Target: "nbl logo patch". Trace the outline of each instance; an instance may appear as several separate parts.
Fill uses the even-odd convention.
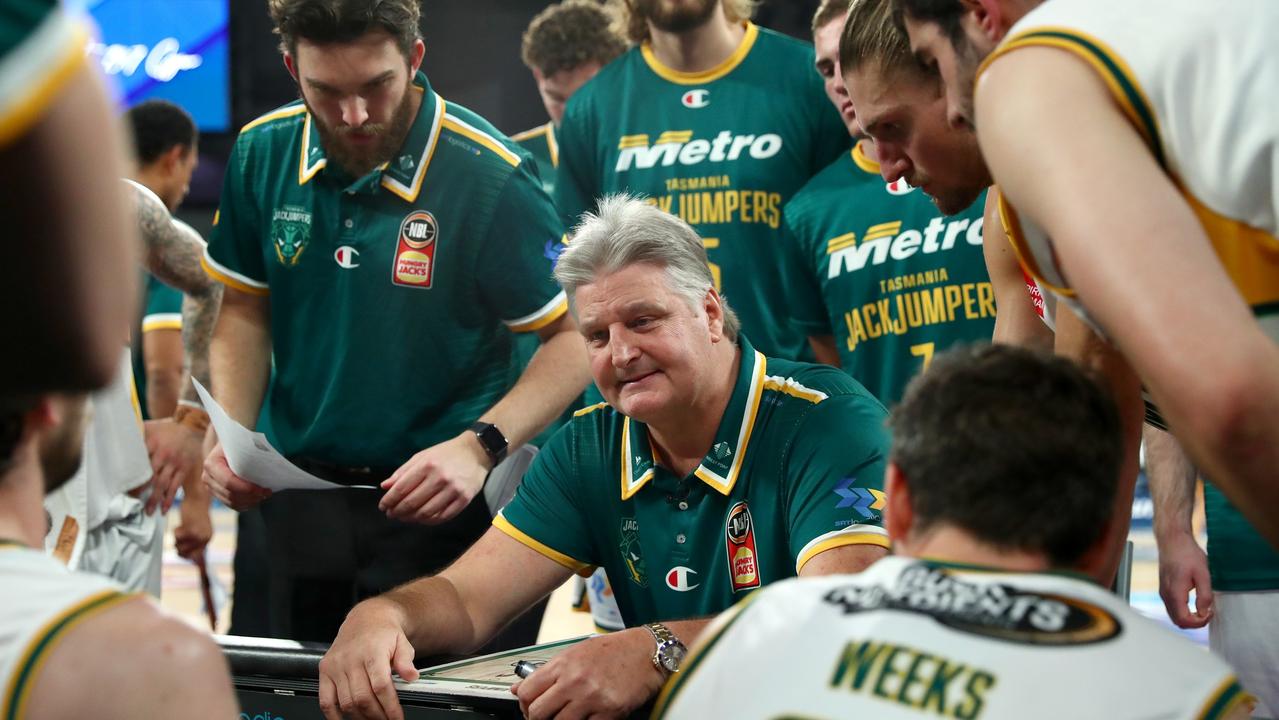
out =
[[[438,236],[439,232],[437,221],[430,212],[420,210],[409,214],[402,222],[399,229],[397,249],[394,256],[392,278],[393,284],[403,286],[429,289],[432,285]]]
[[[733,592],[760,587],[761,583],[752,517],[746,502],[739,502],[732,507],[728,514],[725,535],[727,560]]]

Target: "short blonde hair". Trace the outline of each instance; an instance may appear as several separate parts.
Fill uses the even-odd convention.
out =
[[[630,42],[637,44],[649,41],[649,31],[646,18],[634,8],[633,0],[613,0],[613,4],[618,15],[623,35],[628,38]],[[733,23],[742,23],[751,19],[760,0],[721,0],[726,18]]]

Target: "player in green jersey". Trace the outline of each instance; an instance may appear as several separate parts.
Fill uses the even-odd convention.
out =
[[[183,377],[183,361],[181,340],[182,314],[182,292],[164,283],[148,273],[145,277],[143,307],[138,342],[135,346],[134,363],[134,377],[140,405],[145,419],[170,417],[176,408]]]
[[[812,47],[749,23],[750,3],[737,0],[697,0],[673,6],[656,0],[627,2],[630,39],[639,45],[605,68],[570,99],[559,134],[560,162],[555,191],[557,206],[570,226],[603,195],[624,191],[647,197],[649,201],[689,222],[705,240],[717,288],[734,303],[748,335],[766,355],[791,359],[811,356],[804,334],[789,321],[783,283],[789,272],[781,240],[782,208],[798,188],[850,145],[845,127],[823,98],[820,81],[811,71]]]
[[[419,68],[425,49],[418,33],[419,7],[415,0],[330,3],[323,0],[273,0],[269,6],[282,41],[285,64],[297,81],[303,98],[245,126],[232,152],[219,214],[206,257],[206,269],[229,286],[214,340],[214,393],[234,420],[253,427],[265,397],[273,445],[304,468],[345,485],[380,485],[380,489],[285,494],[262,506],[282,577],[274,599],[291,635],[328,639],[355,598],[367,596],[448,564],[486,528],[491,517],[484,501],[474,502],[492,468],[562,412],[586,385],[585,355],[543,248],[564,232],[525,155],[482,118],[436,94]],[[208,457],[205,476],[217,495],[237,509],[260,503],[270,492],[232,473],[219,446]],[[544,344],[513,389],[509,387],[511,332],[537,332]]]
[[[834,368],[767,357],[739,334],[739,321],[714,289],[702,241],[687,223],[642,202],[622,196],[604,199],[597,215],[586,216],[558,263],[555,275],[569,294],[591,357],[592,374],[608,403],[585,409],[538,456],[514,499],[479,543],[447,570],[355,607],[321,665],[321,701],[330,719],[342,712],[373,718],[397,709],[390,670],[411,679],[413,654],[467,650],[577,572],[593,565],[608,568],[628,629],[583,642],[559,655],[513,689],[528,717],[624,717],[655,694],[666,677],[679,669],[682,648],[704,628],[706,615],[723,609],[754,589],[783,578],[859,571],[886,553],[879,509],[886,500],[880,489],[888,441],[884,408],[855,381]],[[503,593],[486,589],[494,575],[508,579]]]
[[[884,184],[872,142],[863,139],[805,185],[784,208],[783,221],[788,241],[798,253],[797,271],[790,277],[790,307],[794,318],[808,333],[820,360],[842,367],[887,405],[895,404],[907,381],[937,353],[958,342],[990,339],[996,310],[982,255],[983,198],[953,216],[943,216],[924,193],[902,181]],[[813,27],[818,70],[826,82],[827,93],[854,135],[860,134],[838,64],[839,37],[847,14],[847,0],[830,0],[818,8]]]
[[[6,260],[0,267],[0,286],[5,307],[22,306],[22,312],[10,313],[5,325],[6,345],[20,350],[0,357],[0,396],[54,390],[84,391],[105,386],[117,377],[123,331],[135,320],[136,285],[119,280],[131,276],[137,261],[137,230],[131,221],[126,195],[119,182],[127,163],[118,124],[109,107],[100,74],[86,55],[87,27],[64,11],[59,0],[9,0],[0,7],[0,168],[0,197],[6,198],[0,216],[6,239]]]

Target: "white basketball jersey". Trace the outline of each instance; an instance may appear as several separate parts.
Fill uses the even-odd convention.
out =
[[[1088,581],[1061,574],[1020,574],[890,556],[857,575],[785,580],[761,590],[719,618],[660,697],[654,718],[731,718],[738,720],[869,718],[883,720],[1035,718],[1040,719],[1215,718],[1247,700],[1227,665],[1213,655],[1137,614],[1118,598]]]
[[[51,531],[45,545],[52,551],[58,542],[67,517],[75,518],[77,527],[74,550],[68,557],[70,568],[76,568],[83,546],[85,533],[99,526],[108,518],[110,506],[114,498],[145,483],[151,476],[152,470],[144,439],[142,422],[135,391],[128,348],[122,351],[120,368],[113,383],[91,396],[89,404],[90,417],[85,435],[82,464],[74,477],[55,492],[45,497],[45,506],[51,518]]]
[[[107,579],[92,575],[71,572],[45,553],[12,543],[0,543],[0,634],[0,684],[4,694],[0,698],[0,718],[25,717],[24,706],[42,663],[60,638],[78,622],[96,612],[132,598]]]
[[[1274,46],[1279,27],[1279,4],[1273,0],[1230,0],[1221,3],[1198,0],[1054,0],[1043,3],[1011,28],[1009,34],[986,62],[1023,47],[1053,47],[1075,54],[1095,70],[1198,217],[1226,271],[1269,334],[1279,341],[1279,197],[1279,55]],[[1051,241],[1041,229],[1010,211],[1010,234],[1029,272],[1043,285],[1074,304],[1068,282],[1055,261]]]

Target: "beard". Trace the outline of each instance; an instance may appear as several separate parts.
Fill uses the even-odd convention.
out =
[[[311,114],[327,158],[355,178],[363,177],[377,167],[393,158],[402,146],[414,119],[410,90],[406,89],[401,101],[392,114],[391,120],[387,123],[366,123],[358,128],[346,126],[330,127],[312,107],[303,95],[303,100]],[[351,137],[371,138],[371,141],[355,144]]]
[[[73,477],[81,466],[85,441],[85,431],[89,415],[92,411],[88,406],[87,399],[82,398],[67,402],[65,416],[62,423],[54,430],[43,437],[39,445],[39,458],[44,477],[45,493],[50,493],[58,489]]]
[[[659,30],[670,33],[682,33],[701,26],[710,19],[720,0],[634,0],[635,11]]]

